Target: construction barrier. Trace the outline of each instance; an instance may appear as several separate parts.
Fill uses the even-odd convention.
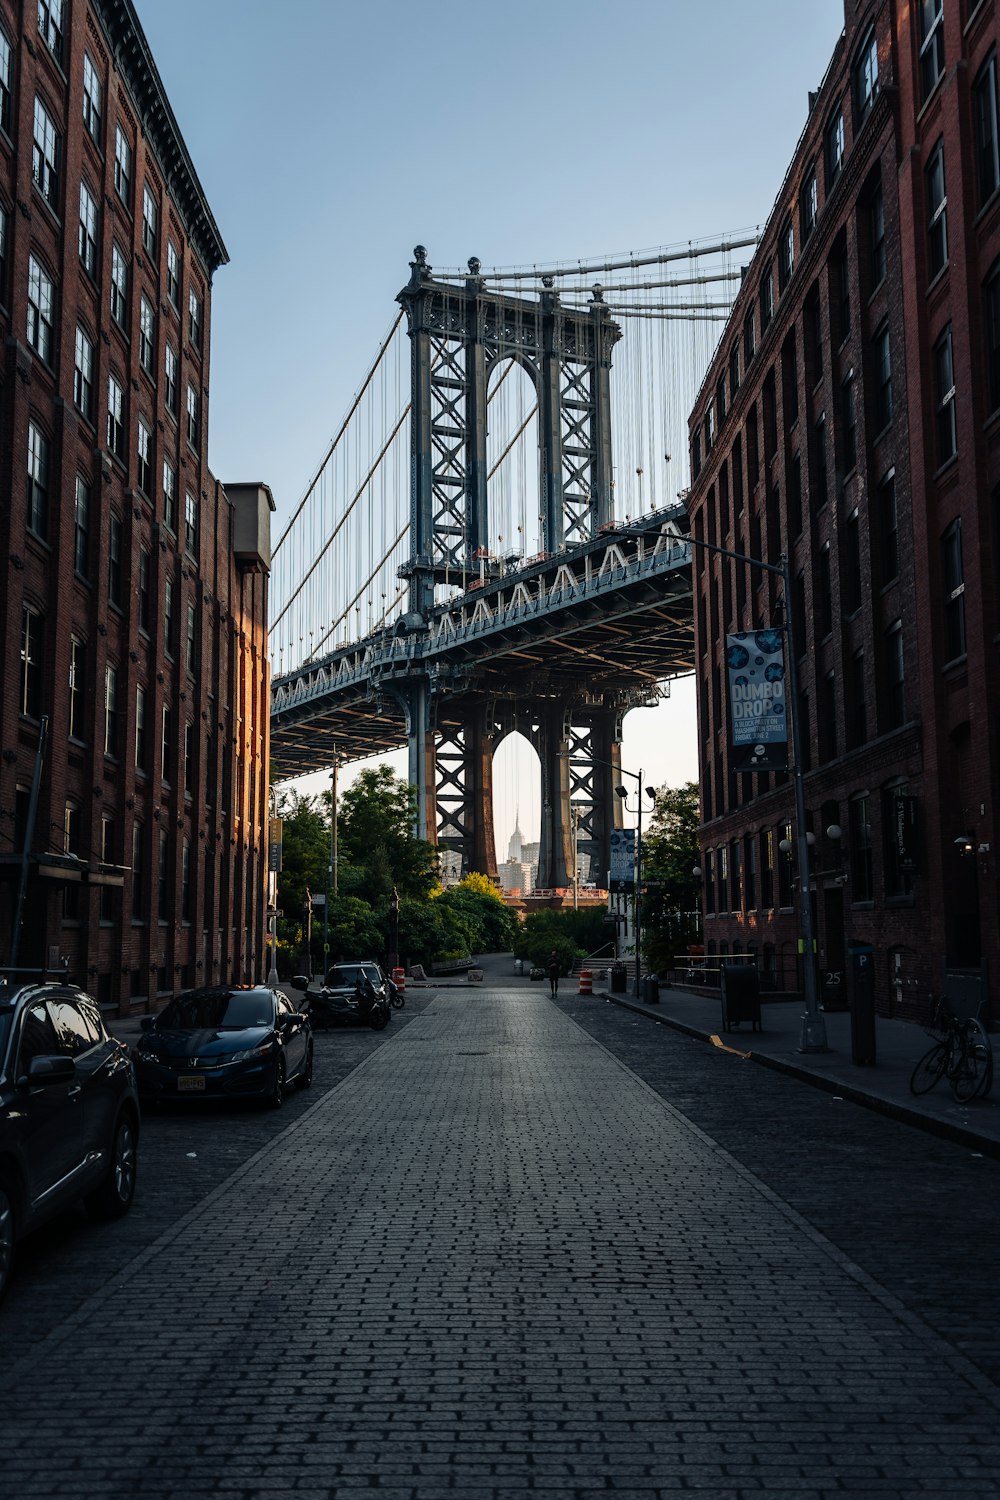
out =
[[[579,977],[579,989],[578,993],[581,995],[592,995],[593,991],[592,986],[592,972],[588,969],[581,969]]]
[[[394,985],[400,989],[405,989],[405,969],[401,967],[394,967],[391,971],[391,978]]]

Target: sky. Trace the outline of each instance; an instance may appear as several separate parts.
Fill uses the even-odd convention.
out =
[[[705,238],[765,223],[806,120],[808,91],[817,89],[843,25],[843,0],[715,0],[711,6],[677,0],[510,0],[488,7],[446,0],[283,0],[134,0],[151,49],[230,258],[213,283],[209,444],[211,469],[223,481],[265,481],[276,499],[275,540],[311,477],[393,317],[414,244],[427,245],[431,264],[459,266],[475,254],[487,265],[588,258]],[[675,683],[668,703],[626,717],[622,764],[654,785],[677,785],[698,775],[693,683]],[[530,761],[504,744],[494,764],[498,856],[503,859],[516,813],[527,840],[537,837],[538,795]],[[405,756],[390,762],[405,775]]]

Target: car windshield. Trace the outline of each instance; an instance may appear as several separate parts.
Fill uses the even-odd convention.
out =
[[[212,1029],[239,1030],[254,1027],[270,1027],[274,1020],[273,1000],[268,990],[250,990],[244,991],[212,990],[176,996],[157,1017],[156,1026],[161,1029]]]
[[[379,986],[380,978],[377,968],[374,964],[348,964],[334,967],[330,972],[328,983],[332,985],[355,985],[361,976],[365,975],[374,985]]]

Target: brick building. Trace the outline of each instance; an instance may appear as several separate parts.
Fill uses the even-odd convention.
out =
[[[71,975],[122,1012],[183,984],[260,975],[263,962],[267,772],[266,598],[271,500],[265,485],[221,486],[208,471],[207,440],[212,277],[227,255],[130,0],[0,0],[0,321],[5,338],[0,376],[0,564],[6,582],[0,616],[0,962],[10,962],[26,837],[30,855],[18,960],[27,967],[67,961]],[[41,773],[36,807],[31,794],[36,765]]]
[[[992,978],[994,1016],[1000,995],[997,859],[1000,847],[1000,163],[998,155],[998,8],[994,0],[845,0],[845,28],[818,93],[810,95],[808,121],[693,412],[690,508],[694,538],[770,562],[789,556],[799,661],[804,782],[812,847],[821,994],[833,1004],[851,943],[874,946],[879,1009],[919,1017],[949,969]],[[756,952],[764,970],[793,983],[797,944],[794,854],[780,851],[793,819],[792,783],[784,773],[735,773],[728,748],[724,636],[775,622],[781,579],[695,548],[705,930],[708,953]]]

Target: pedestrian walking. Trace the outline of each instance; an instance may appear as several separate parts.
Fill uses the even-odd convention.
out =
[[[558,986],[561,969],[561,965],[555,950],[553,950],[547,964],[546,969],[550,982],[550,988],[551,996],[554,997],[558,994]]]

